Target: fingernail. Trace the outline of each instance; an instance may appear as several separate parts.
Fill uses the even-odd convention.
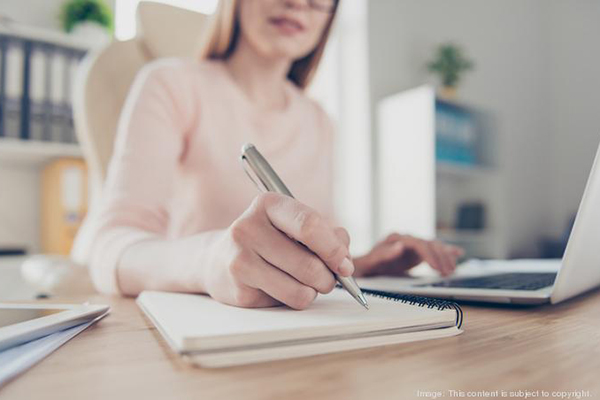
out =
[[[355,269],[353,264],[348,258],[344,258],[339,268],[340,273],[345,276],[349,276],[353,274],[354,270]]]

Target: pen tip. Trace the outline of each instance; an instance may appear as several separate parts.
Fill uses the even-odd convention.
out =
[[[369,306],[367,301],[363,294],[361,292],[358,296],[359,301],[363,307],[367,310],[369,310]]]

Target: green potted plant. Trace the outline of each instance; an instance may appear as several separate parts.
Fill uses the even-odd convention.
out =
[[[474,69],[474,63],[465,57],[461,48],[453,43],[446,43],[440,45],[437,49],[433,60],[428,63],[427,67],[429,71],[439,76],[442,86],[440,96],[451,99],[456,97],[456,90],[464,72]]]
[[[68,0],[62,4],[59,17],[62,29],[66,32],[74,35],[93,45],[95,44],[99,45],[107,42],[113,29],[113,15],[109,6],[102,0]]]

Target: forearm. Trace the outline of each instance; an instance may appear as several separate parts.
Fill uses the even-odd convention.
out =
[[[120,258],[115,271],[119,289],[123,295],[135,296],[144,290],[158,290],[182,292],[206,293],[203,275],[203,269],[213,261],[215,244],[223,234],[223,230],[215,230],[180,239],[168,240],[159,238],[140,241],[130,246],[124,250]]]

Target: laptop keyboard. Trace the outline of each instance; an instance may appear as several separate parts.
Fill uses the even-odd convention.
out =
[[[506,273],[479,277],[447,280],[419,286],[424,287],[469,288],[484,289],[524,290],[532,291],[553,285],[556,277],[556,273]]]

